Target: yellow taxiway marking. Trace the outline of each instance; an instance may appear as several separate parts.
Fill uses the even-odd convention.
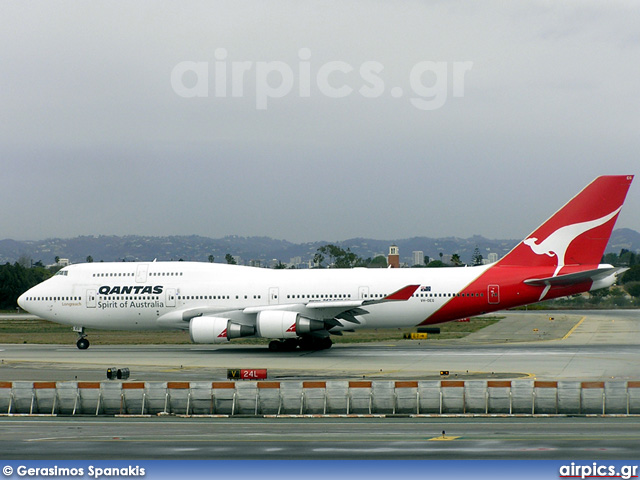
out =
[[[583,316],[580,320],[562,339],[562,340],[566,340],[583,322],[586,318],[586,316]]]
[[[443,435],[445,436],[440,436],[431,438],[426,441],[451,441],[460,438],[460,436],[451,436]]]

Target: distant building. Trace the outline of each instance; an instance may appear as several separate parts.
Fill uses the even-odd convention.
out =
[[[489,253],[488,256],[489,263],[493,263],[497,262],[498,258],[498,254],[496,253]]]
[[[58,259],[57,263],[45,266],[47,267],[45,268],[50,268],[61,267],[59,268],[65,267],[70,265],[70,260],[67,258],[58,258]]]
[[[424,252],[422,251],[413,251],[412,254],[412,266],[420,265],[424,265]]]
[[[392,245],[389,247],[388,264],[390,268],[399,268],[400,266],[399,249],[396,245]]]

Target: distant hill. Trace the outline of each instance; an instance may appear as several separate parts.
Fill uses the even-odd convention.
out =
[[[440,253],[449,254],[458,253],[463,262],[470,263],[476,245],[485,259],[489,253],[496,253],[500,258],[516,245],[519,240],[497,240],[476,236],[468,238],[449,237],[436,239],[425,237],[416,237],[407,239],[379,240],[356,238],[338,242],[322,241],[298,244],[266,237],[248,237],[232,236],[216,239],[192,235],[162,237],[140,236],[83,236],[67,239],[50,239],[35,241],[0,240],[0,263],[14,262],[22,257],[52,265],[56,256],[69,259],[73,263],[85,262],[89,255],[96,261],[165,261],[170,260],[207,261],[210,255],[214,256],[216,262],[223,262],[227,253],[240,257],[243,263],[258,259],[263,265],[268,265],[275,259],[288,264],[292,258],[299,257],[302,263],[311,260],[319,247],[328,243],[333,243],[343,248],[347,248],[363,258],[373,257],[379,254],[387,255],[389,245],[394,244],[399,247],[402,261],[409,263],[413,251],[423,251],[426,256],[437,259]],[[640,253],[640,233],[627,228],[614,230],[606,252],[619,253],[622,248]]]

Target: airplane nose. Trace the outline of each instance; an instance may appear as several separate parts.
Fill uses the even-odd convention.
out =
[[[27,311],[27,298],[29,291],[28,291],[20,295],[20,296],[17,301],[18,304],[21,309]]]

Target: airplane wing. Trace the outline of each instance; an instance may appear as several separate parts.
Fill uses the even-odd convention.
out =
[[[294,311],[306,317],[319,320],[327,320],[337,318],[342,318],[351,323],[360,323],[355,317],[355,315],[363,315],[369,313],[361,307],[389,302],[406,301],[413,295],[420,285],[408,285],[382,298],[374,299],[344,300],[315,300],[311,301],[306,304],[276,305],[248,307],[241,311],[245,314],[255,314],[267,310]]]
[[[302,306],[308,309],[316,310],[325,309],[331,309],[346,310],[363,306],[378,304],[396,301],[407,301],[419,287],[419,285],[408,285],[387,296],[377,299],[343,300],[313,300]],[[270,306],[247,307],[242,312],[248,314],[257,313],[266,309],[282,310],[283,305],[274,305]],[[300,304],[295,305],[300,307]]]
[[[158,323],[170,327],[187,329],[191,319],[203,316],[217,316],[231,318],[243,324],[250,324],[255,322],[255,316],[264,311],[282,311],[295,312],[308,319],[324,321],[328,328],[341,325],[340,319],[350,323],[360,324],[355,315],[365,315],[369,312],[363,307],[390,302],[405,301],[411,298],[420,285],[408,285],[382,298],[350,300],[314,300],[306,303],[251,306],[241,309],[232,309],[216,307],[198,307],[173,311],[164,315],[158,319]]]

